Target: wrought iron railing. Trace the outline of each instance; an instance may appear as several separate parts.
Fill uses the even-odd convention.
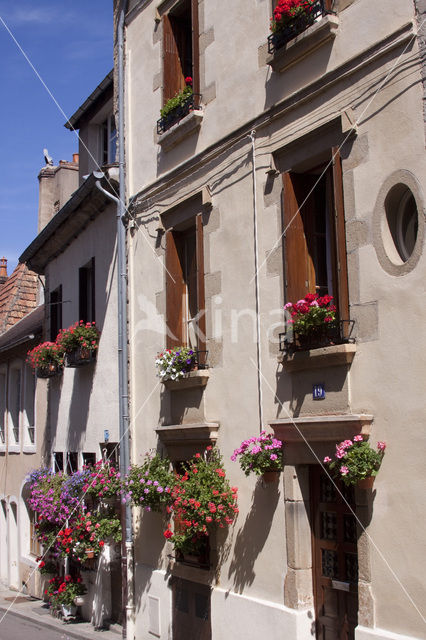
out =
[[[304,351],[321,347],[346,343],[354,342],[354,337],[352,337],[354,325],[354,320],[341,320],[330,326],[325,326],[321,328],[322,330],[310,335],[301,335],[284,332],[279,334],[279,349],[281,352],[290,353],[297,351]]]
[[[317,0],[310,8],[308,12],[296,16],[290,20],[277,31],[269,35],[268,40],[268,51],[271,55],[310,26],[321,17],[332,12],[326,9],[325,6],[324,0]]]
[[[31,426],[33,427],[27,427],[28,431],[29,440],[31,444],[34,444],[35,442],[35,427]]]
[[[4,444],[5,442],[5,431],[4,427],[0,427],[0,444]]]
[[[193,93],[180,105],[168,114],[157,121],[157,133],[160,135],[165,132],[175,124],[177,123],[191,112],[195,110],[201,110],[201,94]]]
[[[196,353],[195,366],[199,369],[207,369],[209,368],[208,361],[208,350],[197,350]]]

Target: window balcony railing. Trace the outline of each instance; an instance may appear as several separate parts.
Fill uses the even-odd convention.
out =
[[[352,336],[354,324],[354,320],[341,320],[332,327],[325,325],[317,332],[306,335],[293,334],[288,332],[279,334],[279,350],[284,353],[292,353],[296,351],[305,351],[322,347],[347,343],[351,343],[355,340]]]
[[[201,94],[193,93],[180,105],[168,114],[157,121],[157,132],[160,136],[186,116],[192,111],[201,110]]]
[[[35,442],[35,427],[27,427],[29,440],[30,444],[34,444]]]
[[[3,426],[1,429],[0,427],[0,444],[5,444],[5,430]]]
[[[12,430],[13,435],[14,439],[14,443],[17,444],[19,443],[19,427],[13,427]]]
[[[333,12],[329,10],[325,9],[325,4],[324,0],[316,0],[308,13],[304,13],[297,16],[290,20],[277,31],[269,35],[268,40],[268,53],[273,54],[279,49],[286,45],[287,43],[300,34],[322,17]]]

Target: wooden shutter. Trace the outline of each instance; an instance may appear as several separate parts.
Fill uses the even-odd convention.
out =
[[[284,239],[285,287],[285,302],[295,302],[303,297],[309,292],[315,292],[315,271],[309,249],[309,228],[312,224],[312,197],[303,203],[311,185],[310,176],[302,175],[286,172],[283,176],[283,217]]]
[[[198,348],[201,350],[205,350],[206,346],[206,338],[205,340],[206,331],[205,300],[204,262],[203,228],[202,214],[198,214],[196,217],[196,247],[197,269],[197,290],[198,312],[199,316],[198,325],[198,331],[199,335],[198,340]]]
[[[90,266],[91,273],[91,277],[90,286],[91,288],[88,295],[91,297],[91,312],[90,316],[92,316],[87,320],[92,322],[96,321],[96,308],[95,285],[95,257],[92,256]]]
[[[167,334],[166,343],[168,348],[182,345],[182,328],[183,310],[184,286],[182,268],[174,235],[172,230],[166,231],[166,253],[165,257],[166,277],[166,328]]]
[[[192,69],[193,87],[194,93],[199,93],[200,91],[199,57],[199,23],[198,4],[198,0],[191,0],[191,12],[192,34]]]
[[[337,278],[338,294],[337,298],[338,310],[340,319],[345,320],[349,320],[349,304],[348,283],[347,260],[346,246],[345,223],[343,192],[343,183],[341,159],[338,147],[332,147],[333,161],[333,185],[334,207],[335,231],[336,252],[337,264]]]
[[[163,17],[163,105],[180,90],[184,88],[185,85],[179,53],[179,40],[182,36],[181,30],[176,20],[171,16],[166,13]]]

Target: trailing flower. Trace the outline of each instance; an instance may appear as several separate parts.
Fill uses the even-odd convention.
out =
[[[301,17],[309,18],[314,11],[314,7],[317,0],[279,0],[274,10],[270,28],[273,33],[276,33],[283,29],[288,23],[297,18]]]
[[[175,94],[175,96],[171,97],[166,103],[160,111],[161,117],[166,117],[176,109],[181,106],[184,105],[193,94],[193,86],[192,88],[193,81],[191,77],[186,77],[185,80],[186,85],[184,89]]]
[[[85,322],[81,320],[67,329],[61,329],[56,339],[56,343],[63,352],[69,353],[82,347],[90,351],[93,351],[97,349],[99,344],[100,334],[94,322],[83,323]]]
[[[86,587],[82,581],[81,577],[74,578],[70,575],[65,575],[65,577],[56,576],[50,580],[46,589],[45,592],[49,600],[50,606],[55,609],[62,605],[64,605],[68,607],[74,604],[74,599],[78,596],[84,595],[87,591]]]
[[[51,367],[59,367],[63,366],[64,356],[64,351],[59,344],[51,342],[45,342],[38,345],[28,352],[26,360],[33,370],[38,369],[48,369]]]
[[[62,557],[71,557],[81,563],[86,562],[89,557],[94,557],[98,556],[105,544],[105,541],[110,538],[117,542],[121,541],[121,524],[119,518],[116,516],[103,517],[98,514],[89,512],[85,514],[81,514],[66,527],[59,531],[57,537],[57,543]]]
[[[185,553],[197,550],[202,542],[207,540],[214,526],[223,528],[233,522],[238,512],[237,503],[237,487],[231,487],[225,473],[219,451],[208,446],[204,456],[198,453],[187,463],[183,465],[183,473],[177,476],[172,496],[173,500],[167,511],[174,516],[174,532],[169,524],[163,535],[172,542],[176,550]]]
[[[136,506],[143,506],[146,510],[161,511],[162,506],[171,502],[172,493],[172,489],[175,483],[175,476],[171,469],[171,464],[169,459],[163,458],[158,454],[146,454],[145,458],[141,466],[133,465],[125,479],[123,490],[123,501],[130,500]]]
[[[369,443],[365,440],[363,434],[354,436],[353,441],[348,439],[339,443],[336,447],[336,451],[333,459],[328,456],[324,457],[324,463],[335,477],[341,478],[346,485],[355,485],[360,480],[370,477],[375,477],[380,469],[386,446],[386,442],[377,442],[377,450],[372,449]]]
[[[53,523],[51,524],[61,523],[71,516],[76,509],[78,510],[82,509],[81,500],[84,485],[87,480],[87,473],[84,471],[77,471],[69,477],[61,473],[55,473],[45,467],[32,472],[27,479],[30,485],[29,507],[38,514],[39,522]]]
[[[271,471],[278,471],[282,470],[283,460],[283,444],[281,440],[276,439],[272,433],[267,435],[265,431],[262,431],[259,437],[252,437],[242,442],[239,448],[235,449],[230,459],[235,462],[239,456],[239,464],[247,477],[251,473],[258,475]]]
[[[289,302],[283,308],[290,313],[291,317],[287,321],[287,325],[292,325],[293,331],[299,335],[309,335],[323,329],[336,325],[336,308],[333,303],[333,296],[327,295],[321,297],[316,294],[308,294],[303,298],[295,303]]]
[[[166,350],[157,356],[155,363],[158,369],[158,374],[161,380],[161,381],[174,380],[181,378],[195,367],[196,363],[196,352],[188,347],[182,347],[184,346]]]
[[[83,487],[83,491],[92,496],[100,500],[107,498],[114,498],[120,496],[122,487],[121,473],[109,462],[98,461],[95,466],[87,470],[87,481]]]

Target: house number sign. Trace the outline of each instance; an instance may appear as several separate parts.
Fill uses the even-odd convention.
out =
[[[325,386],[322,382],[318,384],[314,384],[313,387],[313,400],[321,400],[325,399]]]

